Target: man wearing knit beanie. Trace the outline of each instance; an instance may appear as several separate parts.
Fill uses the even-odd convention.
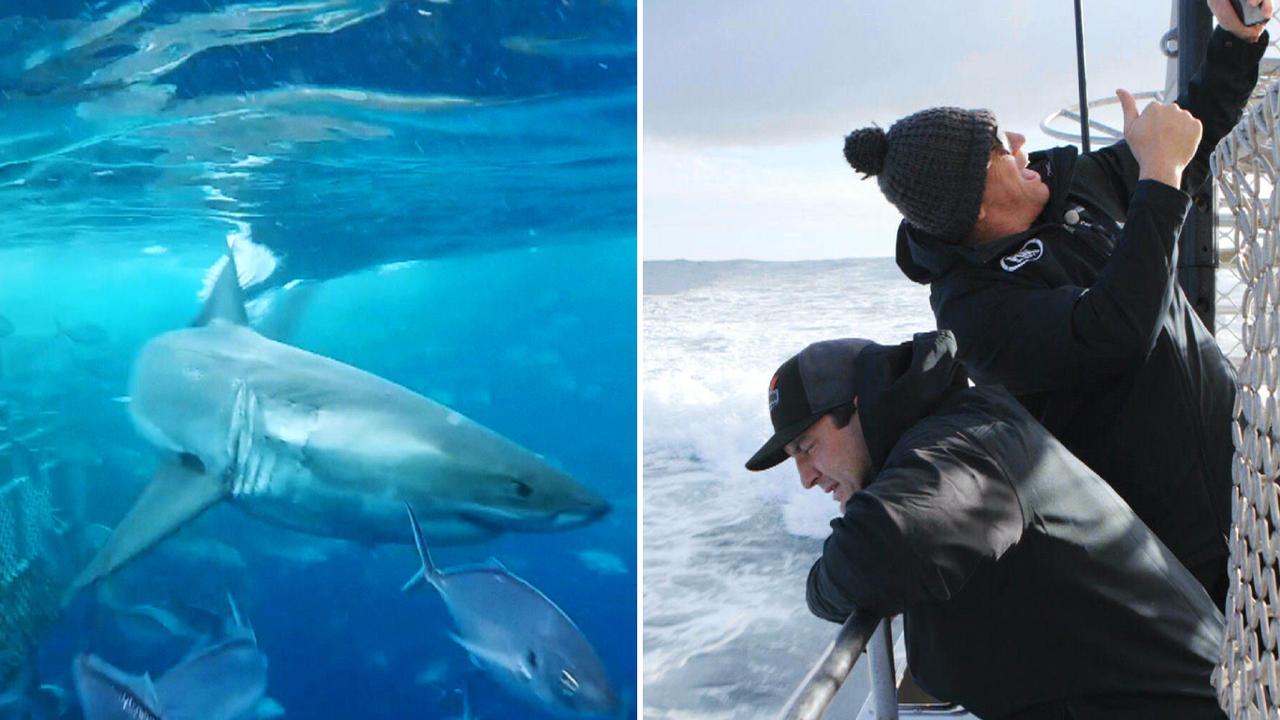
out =
[[[1208,158],[1217,142],[1236,124],[1255,84],[1268,37],[1263,26],[1244,27],[1228,0],[1208,0],[1217,22],[1203,65],[1177,104],[1153,102],[1140,112],[1129,92],[1117,91],[1124,114],[1125,141],[1082,156],[1071,146],[1027,155],[1022,136],[1002,130],[991,112],[938,107],[905,117],[887,129],[865,128],[846,137],[845,157],[856,170],[876,178],[884,194],[903,214],[897,245],[897,264],[911,280],[929,284],[938,327],[955,333],[961,359],[976,384],[1002,384],[1069,449],[1112,485],[1203,585],[1219,608],[1225,606],[1230,515],[1234,372],[1176,281],[1176,243],[1192,198],[1208,176]],[[1272,0],[1246,0],[1270,17]]]

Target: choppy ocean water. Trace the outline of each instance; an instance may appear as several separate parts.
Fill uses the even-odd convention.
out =
[[[433,548],[434,561],[446,568],[496,559],[559,606],[595,648],[629,716],[635,716],[636,621],[635,5],[627,3],[324,0],[309,3],[142,0],[131,2],[15,2],[0,9],[0,203],[6,218],[0,248],[0,444],[1,626],[0,691],[42,683],[59,688],[63,718],[81,718],[70,670],[76,654],[91,652],[131,675],[162,673],[200,645],[212,619],[229,617],[227,593],[234,597],[268,661],[267,697],[256,717],[347,718],[463,717],[556,717],[503,691],[450,636],[458,630],[434,591],[400,592],[419,564],[411,545],[368,546],[284,530],[229,506],[216,507],[101,585],[78,594],[63,613],[55,606],[68,579],[120,520],[163,457],[129,419],[129,375],[137,352],[151,337],[190,325],[227,246],[235,253],[254,325],[291,344],[382,376],[439,402],[528,449],[606,499],[614,509],[600,521],[555,533],[510,532],[482,543]]]
[[[790,464],[759,474],[747,472],[742,465],[769,434],[765,386],[777,365],[812,341],[858,335],[891,343],[934,327],[926,290],[903,277],[890,258],[792,263],[730,262],[645,262],[644,267],[644,651],[645,717],[654,719],[773,718],[833,636],[837,626],[812,618],[804,604],[804,581],[838,508],[825,495],[803,491]],[[857,712],[866,694],[865,664],[861,664],[835,707],[848,718]]]

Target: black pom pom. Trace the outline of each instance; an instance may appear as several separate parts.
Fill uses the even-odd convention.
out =
[[[875,126],[854,131],[845,137],[844,155],[848,163],[857,171],[863,173],[864,178],[877,175],[882,171],[885,159],[888,152],[888,140],[885,131]]]

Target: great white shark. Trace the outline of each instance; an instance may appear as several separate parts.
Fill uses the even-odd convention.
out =
[[[426,536],[436,544],[477,542],[507,531],[555,531],[580,526],[606,515],[609,503],[532,452],[444,406],[382,378],[337,361],[266,338],[249,327],[234,260],[230,255],[194,326],[158,335],[143,346],[130,379],[130,414],[138,432],[168,455],[136,502],[72,585],[71,593],[106,576],[224,499],[271,523],[313,534],[370,544],[414,542],[403,520],[406,502],[420,516]]]

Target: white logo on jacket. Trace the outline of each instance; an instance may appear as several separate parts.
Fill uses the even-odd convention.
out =
[[[1038,239],[1032,239],[1027,242],[1016,252],[1001,259],[1000,264],[1005,271],[1012,272],[1017,270],[1026,264],[1040,259],[1044,252],[1042,241]]]

